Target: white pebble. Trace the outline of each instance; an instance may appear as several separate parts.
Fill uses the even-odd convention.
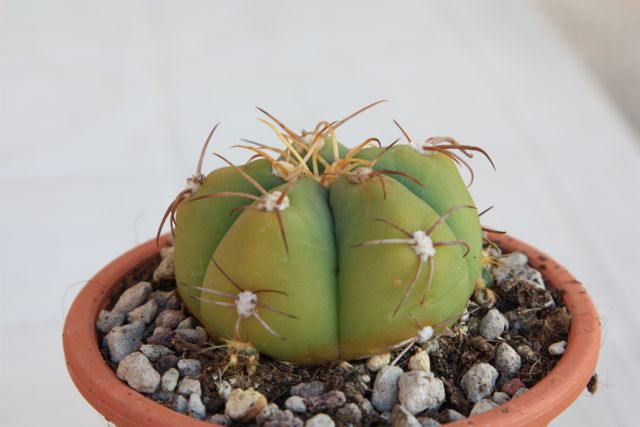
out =
[[[430,371],[430,359],[427,351],[421,350],[415,354],[410,358],[408,366],[410,370],[426,371]]]
[[[377,375],[374,384],[371,401],[374,407],[380,412],[390,411],[394,407],[397,402],[398,394],[398,383],[403,373],[402,369],[396,366],[385,366]]]
[[[509,323],[505,317],[501,312],[492,307],[482,319],[480,325],[480,334],[488,340],[494,340],[500,336],[508,327]]]
[[[433,373],[426,371],[410,371],[402,375],[399,381],[399,399],[402,406],[415,415],[428,409],[438,409],[445,399],[445,391],[443,381],[434,377]]]
[[[285,407],[295,413],[306,413],[307,409],[304,399],[299,396],[290,396],[285,402]]]
[[[161,383],[161,388],[166,391],[170,392],[174,391],[177,385],[179,378],[179,372],[175,368],[171,368],[165,372],[162,376]]]
[[[107,334],[104,340],[109,350],[110,355],[112,362],[119,362],[126,356],[138,350],[141,344],[140,340],[142,339],[144,332],[144,324],[141,322],[136,322],[134,323],[115,327]]]
[[[548,351],[550,355],[555,356],[561,356],[566,350],[567,342],[564,340],[551,344],[548,348]]]
[[[500,405],[505,403],[509,401],[510,397],[507,393],[501,392],[494,392],[491,398],[491,400]]]
[[[383,354],[377,355],[370,357],[367,361],[367,368],[372,372],[377,372],[384,367],[389,365],[390,361],[391,361],[391,357],[390,353],[385,353]]]
[[[515,398],[525,393],[529,390],[527,387],[522,387],[516,391],[513,396],[513,398]]]
[[[461,420],[466,418],[464,415],[452,409],[448,409],[444,411],[445,416],[446,416],[448,421],[451,422]]]
[[[498,406],[498,404],[492,401],[487,399],[483,399],[483,400],[478,401],[473,407],[471,411],[470,416],[472,416],[480,414],[488,411]]]
[[[160,384],[161,378],[159,373],[155,370],[150,362],[142,353],[135,352],[124,357],[117,367],[117,377],[127,382],[129,386],[138,391],[145,393],[151,393],[155,392]]]
[[[497,370],[489,364],[485,363],[478,363],[468,370],[461,379],[460,385],[466,396],[473,404],[491,395],[498,375]]]
[[[180,359],[177,363],[177,368],[182,376],[192,376],[192,377],[200,375],[202,372],[203,367],[201,362],[196,359]]]
[[[229,397],[232,391],[232,387],[230,383],[225,380],[221,380],[223,381],[218,381],[216,384],[217,391],[219,395],[220,396],[225,399],[225,402]]]
[[[122,313],[112,313],[105,310],[101,310],[98,317],[96,324],[97,329],[101,332],[106,334],[114,327],[122,325],[126,319],[126,315]]]
[[[194,394],[202,395],[201,389],[201,385],[200,381],[192,378],[187,378],[182,379],[179,383],[177,392],[182,395],[187,396],[191,396],[189,395]]]
[[[187,412],[188,407],[188,403],[187,399],[183,396],[182,395],[178,395],[174,403],[174,409],[176,412],[183,413],[183,414]]]
[[[234,420],[246,422],[253,421],[267,405],[266,397],[260,393],[252,389],[244,390],[237,388],[232,391],[225,405],[225,414],[229,416]]]
[[[511,374],[519,370],[521,365],[521,356],[508,344],[502,341],[497,347],[495,356],[494,365],[500,373],[504,373]]]
[[[322,413],[320,413],[307,420],[304,427],[334,427],[335,425],[334,421],[327,415]]]
[[[206,416],[206,410],[205,406],[202,401],[200,395],[195,393],[190,395],[188,402],[188,412],[191,417],[201,420],[204,420]]]
[[[162,345],[149,344],[145,344],[140,346],[140,351],[152,361],[156,361],[161,357],[166,355],[173,354],[173,351],[167,347]]]
[[[413,414],[401,405],[396,405],[393,410],[391,416],[392,427],[422,427],[421,423],[419,422]]]

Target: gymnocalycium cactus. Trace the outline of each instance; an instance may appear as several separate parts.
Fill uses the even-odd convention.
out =
[[[218,155],[229,166],[202,175],[202,159],[215,128],[205,143],[196,172],[165,213],[175,235],[175,268],[179,292],[191,312],[201,321],[211,336],[251,343],[259,351],[274,358],[301,364],[319,364],[338,359],[350,360],[388,351],[419,339],[429,326],[434,329],[458,320],[479,278],[482,236],[478,213],[455,164],[464,165],[471,171],[463,156],[472,158],[472,152],[486,153],[478,147],[462,145],[450,138],[431,138],[422,143],[414,142],[398,124],[408,143],[383,146],[373,137],[349,149],[336,140],[335,130],[374,103],[338,121],[318,123],[314,131],[297,134],[264,110],[260,110],[273,122],[266,121],[282,143],[281,149],[248,141],[242,147],[254,153],[247,165],[237,166]]]

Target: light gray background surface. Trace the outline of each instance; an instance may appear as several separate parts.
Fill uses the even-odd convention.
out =
[[[37,1],[0,0],[0,228],[0,411],[4,425],[100,426],[107,424],[77,393],[66,373],[61,347],[61,329],[65,312],[84,281],[121,252],[152,237],[165,206],[192,172],[201,143],[214,122],[223,122],[211,147],[239,162],[244,155],[228,148],[242,137],[272,141],[272,134],[256,121],[255,105],[264,106],[298,130],[322,119],[333,119],[382,97],[392,100],[352,122],[338,135],[349,145],[376,134],[388,142],[399,136],[390,119],[399,119],[416,139],[448,133],[465,143],[483,146],[491,153],[499,171],[495,174],[483,159],[473,160],[478,179],[471,189],[479,207],[497,206],[484,220],[487,225],[506,230],[551,254],[584,282],[602,315],[603,342],[599,369],[601,386],[596,396],[584,395],[552,424],[560,426],[633,425],[637,397],[640,317],[636,308],[639,295],[638,276],[640,154],[637,138],[578,54],[534,2],[350,2],[324,1],[311,6],[301,2]],[[205,168],[221,165],[210,155]]]

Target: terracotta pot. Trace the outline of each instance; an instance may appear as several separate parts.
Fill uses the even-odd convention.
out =
[[[130,388],[118,379],[104,361],[100,352],[95,324],[99,312],[122,291],[121,279],[134,270],[157,256],[155,241],[149,241],[124,254],[101,270],[80,292],[68,313],[64,327],[63,340],[66,363],[72,379],[79,390],[89,403],[107,419],[120,427],[135,426],[212,426],[166,408]],[[506,252],[521,251],[527,254],[531,265],[541,271],[548,285],[565,291],[565,302],[572,315],[572,322],[566,352],[552,371],[526,393],[486,413],[448,425],[455,426],[471,425],[478,426],[537,426],[546,424],[571,404],[584,389],[595,369],[600,345],[600,328],[598,315],[584,287],[565,269],[542,252],[507,235],[493,235],[492,239]]]

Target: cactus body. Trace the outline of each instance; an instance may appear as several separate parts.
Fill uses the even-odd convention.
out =
[[[461,315],[479,275],[482,237],[477,211],[452,159],[441,153],[426,155],[407,146],[349,149],[322,135],[323,146],[303,146],[299,153],[281,152],[279,159],[255,160],[242,167],[227,167],[213,171],[177,208],[175,239],[175,266],[180,295],[213,337],[244,340],[271,357],[301,364],[317,364],[339,359],[355,359],[386,351],[415,336],[421,327],[451,324]],[[274,162],[287,162],[288,175],[274,175]]]

